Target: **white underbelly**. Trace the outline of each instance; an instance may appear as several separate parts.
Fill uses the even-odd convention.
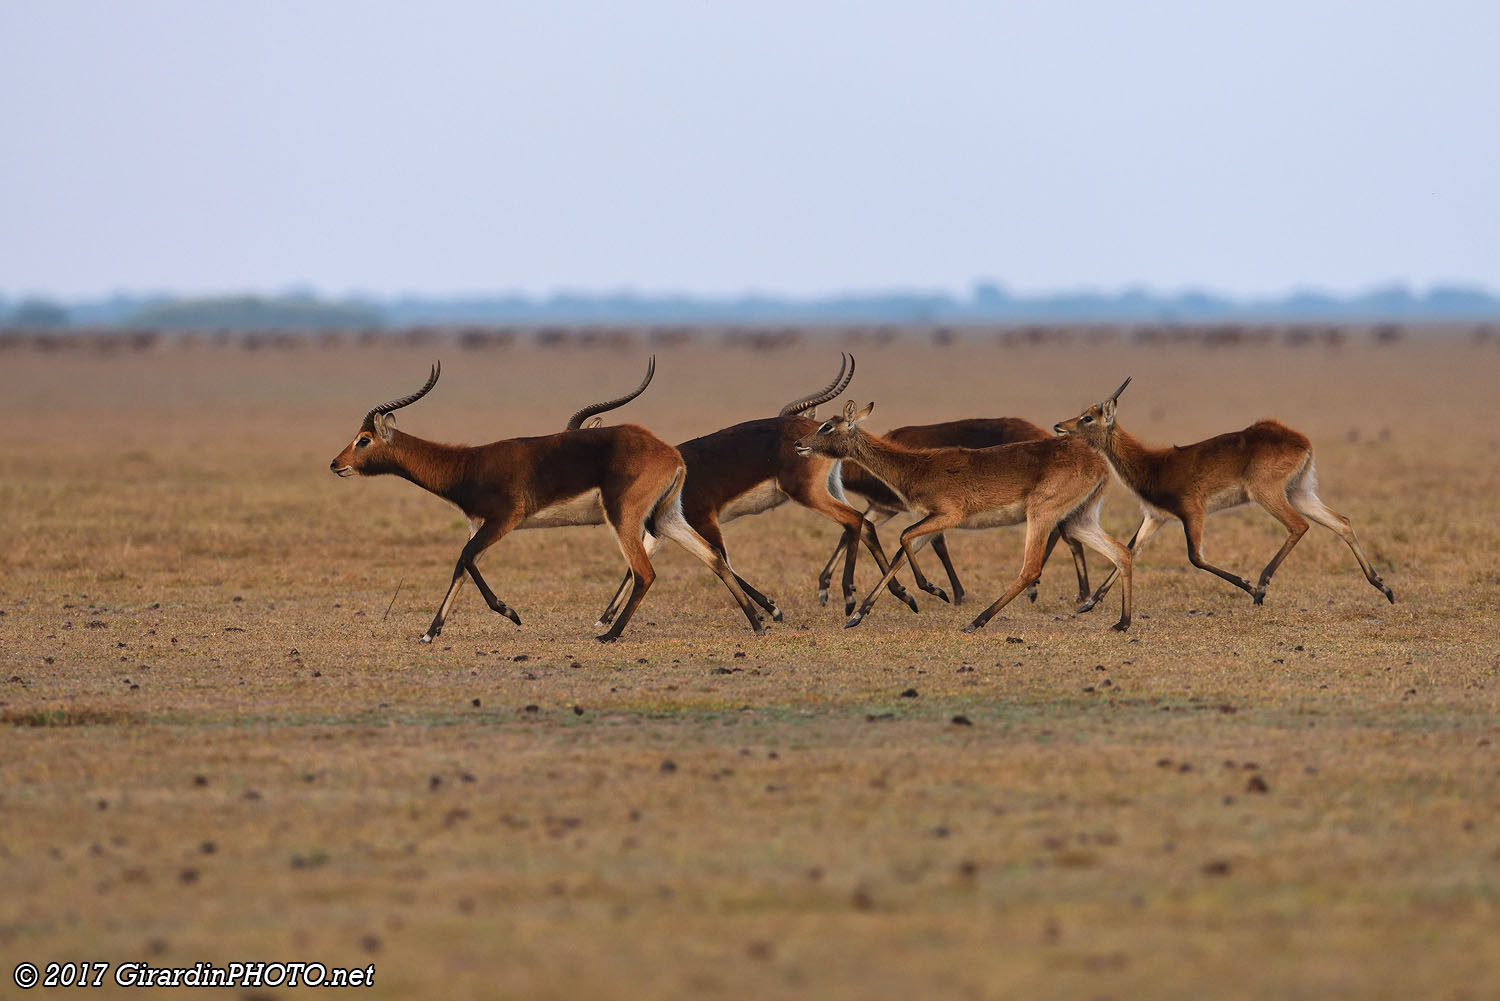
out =
[[[595,525],[604,524],[605,518],[599,491],[594,490],[535,512],[520,523],[517,529],[532,529]]]
[[[963,529],[983,529],[1017,524],[1026,521],[1026,504],[1024,500],[1013,504],[973,514],[963,520],[957,527]]]
[[[1244,504],[1248,501],[1248,495],[1243,487],[1237,484],[1211,493],[1205,500],[1205,513],[1210,514]]]
[[[787,494],[782,491],[774,479],[767,479],[743,494],[735,498],[719,512],[719,523],[725,523],[740,517],[761,513],[781,505],[789,499]]]

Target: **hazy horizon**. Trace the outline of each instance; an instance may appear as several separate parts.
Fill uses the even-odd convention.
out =
[[[1252,300],[1308,292],[1350,297],[1386,287],[1500,289],[1500,204],[1491,175],[1500,150],[1492,105],[1500,70],[1489,49],[1500,34],[1500,7],[1473,2],[1347,4],[1282,0],[1243,9],[1175,2],[1125,9],[1107,3],[866,5],[771,2],[741,7],[660,0],[622,7],[592,0],[533,6],[450,0],[415,8],[388,0],[227,7],[172,0],[105,5],[64,0],[1,6],[0,123],[13,148],[0,164],[6,226],[0,238],[0,297],[75,300],[158,293],[186,296],[307,290],[329,298],[599,295],[810,298],[901,291],[965,295],[987,280],[1018,296],[1139,291]]]

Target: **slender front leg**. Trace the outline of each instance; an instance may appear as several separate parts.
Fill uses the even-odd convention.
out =
[[[1021,572],[1011,586],[991,605],[983,611],[968,625],[963,628],[962,632],[971,633],[984,627],[996,613],[1039,578],[1042,569],[1048,535],[1052,530],[1040,518],[1028,517],[1026,532],[1025,550]]]
[[[1189,559],[1193,566],[1208,571],[1248,593],[1253,595],[1254,589],[1248,581],[1234,574],[1208,563],[1202,556],[1201,539],[1204,517],[1202,510],[1190,508],[1182,512],[1182,517]]]
[[[867,548],[870,552],[882,574],[889,570],[890,566],[885,553],[879,541],[875,526],[862,517],[860,530]],[[896,598],[904,603],[914,613],[918,611],[918,607],[914,599],[893,576],[887,584],[887,590]],[[846,598],[846,615],[853,611],[853,585],[851,579]],[[916,564],[912,562],[911,567],[915,570]]]
[[[827,604],[828,591],[831,584],[833,569],[841,554],[845,552],[850,540],[847,534],[843,534],[818,578],[818,596],[819,604]],[[862,515],[874,528],[894,518],[894,512],[887,511],[877,520],[871,518],[871,512],[876,510],[875,505],[870,504]]]
[[[913,548],[908,560],[914,581],[920,589],[934,596],[947,603],[951,603],[949,596],[941,587],[930,582],[921,569],[914,555],[930,545],[934,544],[934,540],[940,540],[943,536],[939,533],[933,536],[923,536]]]
[[[520,620],[516,612],[500,601],[481,576],[476,565],[477,557],[512,529],[520,518],[513,516],[502,519],[488,519],[477,529],[463,549],[454,570],[450,585],[428,630],[418,641],[429,644],[441,631],[466,574],[472,578],[488,605],[495,611],[509,618],[519,626]]]
[[[633,580],[631,573],[627,570],[613,595],[599,616],[595,624],[596,627],[604,627],[610,624],[623,604]]]
[[[1064,531],[1063,536],[1070,549],[1073,559],[1078,590],[1076,600],[1080,604],[1089,599],[1090,593],[1088,571],[1083,546],[1079,541],[1071,537]]]
[[[904,561],[910,560],[914,551],[913,546],[914,541],[928,535],[938,533],[958,523],[962,518],[947,512],[935,512],[929,514],[904,530],[901,535],[901,551],[891,562],[890,568],[849,620],[845,624],[845,628],[855,627],[867,615],[881,592],[888,584]]]
[[[952,604],[956,606],[962,605],[965,593],[949,554],[944,534],[940,533],[932,538],[931,547],[939,559],[949,579],[952,592]]]

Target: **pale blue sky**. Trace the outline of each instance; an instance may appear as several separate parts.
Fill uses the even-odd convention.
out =
[[[983,277],[1020,292],[1136,286],[1259,295],[1309,287],[1344,293],[1391,281],[1469,283],[1500,291],[1500,5],[1489,0],[1184,2],[720,2],[272,0],[252,4],[191,0],[0,0],[0,295],[276,291],[299,284],[330,294],[598,291],[813,294],[894,287],[962,292]]]

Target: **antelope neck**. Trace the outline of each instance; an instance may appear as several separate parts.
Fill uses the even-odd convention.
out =
[[[1131,434],[1116,426],[1110,433],[1104,452],[1123,481],[1138,492],[1140,487],[1153,481],[1160,450],[1153,450]]]
[[[904,496],[908,496],[908,479],[910,450],[880,437],[860,432],[851,436],[852,448],[850,458],[878,479],[893,487]]]
[[[467,454],[473,450],[469,447],[441,444],[405,434],[397,430],[386,445],[389,458],[388,469],[383,470],[402,477],[437,495],[456,502],[455,494],[467,466]]]

